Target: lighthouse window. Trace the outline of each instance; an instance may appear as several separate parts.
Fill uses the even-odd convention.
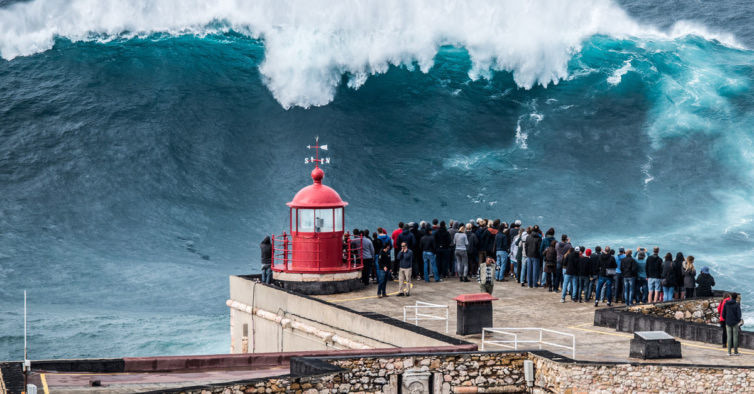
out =
[[[341,208],[335,208],[334,210],[333,208],[334,226],[334,231],[343,231],[343,209]]]
[[[333,209],[317,209],[315,217],[315,232],[333,232],[333,223],[334,219],[333,214]]]
[[[298,219],[297,232],[314,232],[314,211],[316,210],[310,209],[298,209],[297,212]]]

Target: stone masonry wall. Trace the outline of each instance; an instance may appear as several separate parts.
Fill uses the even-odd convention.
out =
[[[304,394],[327,393],[363,393],[392,392],[397,393],[398,377],[408,370],[420,372],[430,372],[434,387],[433,391],[437,393],[466,392],[483,392],[494,387],[497,392],[524,392],[526,387],[522,368],[524,360],[529,357],[528,353],[470,353],[398,357],[372,357],[333,359],[326,360],[331,364],[345,369],[345,372],[309,377],[282,377],[229,386],[217,386],[184,390],[179,392],[189,394],[202,394],[277,393],[299,393]]]
[[[669,392],[694,393],[708,393],[712,392],[731,393],[753,392],[754,388],[754,368],[717,368],[649,365],[613,364],[578,364],[558,363],[542,357],[535,356],[535,385],[546,392],[599,393]]]
[[[341,367],[346,370],[316,376],[294,377],[289,376],[252,381],[248,383],[231,385],[217,385],[175,391],[190,394],[290,393],[301,394],[398,392],[399,376],[406,382],[407,374],[422,371],[430,374],[433,388],[432,393],[482,393],[486,392],[507,393],[526,392],[523,368],[524,361],[528,359],[534,361],[535,379],[533,393],[615,393],[652,392],[714,392],[737,393],[754,391],[754,368],[699,367],[695,366],[605,363],[588,363],[569,361],[555,361],[545,352],[525,353],[513,352],[489,353],[477,353],[421,355],[410,355],[399,357],[380,357],[376,356],[322,359],[330,364]]]
[[[695,299],[686,301],[633,306],[628,308],[629,311],[652,315],[662,317],[699,323],[717,325],[719,321],[717,312],[717,308],[719,300],[713,299]]]

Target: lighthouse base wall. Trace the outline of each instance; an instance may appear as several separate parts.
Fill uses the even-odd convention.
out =
[[[362,289],[364,286],[361,280],[361,271],[355,271],[351,272],[330,274],[309,274],[299,273],[277,272],[273,272],[273,279],[284,289],[307,295],[321,295],[342,293],[354,291]]]
[[[384,348],[403,348],[412,347],[473,345],[461,340],[379,314],[359,312],[287,289],[261,283],[252,277],[230,276],[230,297],[226,303],[230,312],[231,353],[258,353],[333,350],[364,350]]]

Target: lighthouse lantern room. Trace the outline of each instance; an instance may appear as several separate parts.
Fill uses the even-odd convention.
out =
[[[288,204],[289,210],[289,232],[272,236],[273,246],[272,268],[274,280],[284,287],[307,294],[328,294],[351,291],[363,287],[360,279],[362,264],[361,241],[352,242],[349,234],[344,231],[345,207],[349,204],[342,200],[336,190],[321,183],[325,172],[318,166],[330,163],[330,158],[320,158],[319,150],[327,150],[327,145],[320,145],[317,137],[315,145],[306,147],[315,150],[315,156],[306,158],[304,163],[316,165],[310,174],[314,183],[301,189]]]

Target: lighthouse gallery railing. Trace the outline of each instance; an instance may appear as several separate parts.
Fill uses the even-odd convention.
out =
[[[318,237],[311,237],[305,238],[299,237],[295,240],[284,231],[282,235],[272,235],[271,239],[272,243],[272,269],[277,270],[288,271],[317,272],[338,270],[349,271],[353,269],[358,269],[363,267],[363,236],[359,236],[359,247],[352,247],[352,240],[348,232],[345,233],[345,237],[343,241],[343,249],[342,264],[337,267],[330,266],[324,267],[319,267],[320,257],[320,243]],[[291,268],[290,265],[293,261],[292,252],[294,242],[297,244],[306,243],[314,245],[314,257],[310,259],[305,259],[297,258],[296,263],[310,266],[303,270],[297,268]],[[317,263],[316,267],[310,263]]]

